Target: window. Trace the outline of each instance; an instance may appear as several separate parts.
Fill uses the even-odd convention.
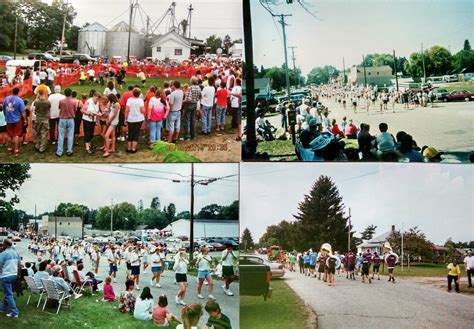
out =
[[[174,55],[177,56],[181,56],[182,54],[182,49],[180,48],[175,48]]]
[[[62,225],[62,222],[60,222],[59,225]]]
[[[369,77],[371,74],[371,72],[368,72]]]
[[[377,75],[379,75],[379,72],[377,72]]]
[[[68,225],[70,225],[70,222],[68,222]]]
[[[156,51],[159,52],[161,52],[161,47],[156,47]]]

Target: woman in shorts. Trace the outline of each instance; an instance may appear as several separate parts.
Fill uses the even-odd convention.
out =
[[[210,299],[215,299],[212,294],[213,290],[213,280],[211,276],[212,268],[211,270],[212,264],[212,258],[209,254],[208,248],[204,246],[201,250],[201,254],[197,258],[196,265],[198,268],[198,285],[197,290],[198,294],[198,298],[204,299],[201,293],[202,286],[205,280],[208,282],[208,291]]]
[[[175,272],[175,278],[177,285],[178,283],[179,289],[178,293],[175,297],[176,304],[186,306],[184,299],[186,293],[187,273],[189,261],[186,258],[186,254],[184,250],[180,250],[179,253],[175,259],[175,263],[173,268]]]
[[[156,281],[156,287],[160,288],[161,287],[160,282],[159,284],[162,271],[162,262],[163,260],[160,251],[161,251],[161,247],[157,247],[154,251],[149,257],[149,260],[151,264],[152,279],[150,281],[150,286],[153,286],[153,281]]]
[[[135,283],[135,289],[140,290],[139,286],[140,270],[140,258],[137,252],[136,247],[132,249],[132,251],[129,256],[130,264],[131,274]]]
[[[141,90],[137,88],[133,88],[133,97],[130,97],[127,101],[125,112],[125,117],[127,121],[128,129],[128,144],[127,153],[136,153],[137,151],[138,144],[140,132],[140,129],[145,118],[145,105],[143,99],[139,97],[141,94]]]
[[[104,152],[103,157],[108,157],[111,153],[115,153],[116,140],[115,135],[116,128],[119,122],[119,116],[121,107],[116,95],[111,92],[108,97],[110,108],[107,120],[106,121],[106,125],[107,127],[104,136]]]

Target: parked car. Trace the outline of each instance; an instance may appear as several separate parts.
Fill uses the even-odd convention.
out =
[[[450,93],[445,96],[444,101],[461,101],[463,100],[468,102],[469,101],[473,100],[474,96],[474,94],[471,93],[465,90],[457,90]]]
[[[13,58],[12,56],[4,55],[0,55],[0,61],[5,61],[12,60]]]
[[[240,255],[240,260],[244,259],[255,263],[264,264],[268,265],[270,267],[271,275],[272,278],[281,278],[285,275],[285,271],[282,264],[281,263],[271,262],[266,261],[262,258],[256,255]]]
[[[21,238],[18,236],[14,236],[12,239],[13,242],[21,242]]]
[[[271,297],[272,289],[270,286],[271,276],[270,266],[264,263],[250,257],[241,256],[239,260],[239,269],[240,295],[253,296],[263,296],[265,301],[266,299]]]
[[[208,243],[213,246],[215,251],[222,251],[226,249],[226,248],[223,244],[212,242],[214,243]]]
[[[59,61],[58,59],[50,54],[46,53],[31,53],[28,55],[28,59],[31,60],[41,60],[49,62],[55,62]]]
[[[91,62],[95,62],[95,59],[90,56],[87,54],[75,54],[73,55],[60,57],[60,63],[72,64],[76,60],[78,60],[81,65],[84,65],[88,64],[91,60]]]
[[[434,100],[444,100],[444,99],[449,92],[445,89],[435,89],[434,88],[433,93]]]

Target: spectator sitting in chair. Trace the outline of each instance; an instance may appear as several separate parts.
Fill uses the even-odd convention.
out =
[[[81,282],[90,282],[88,283],[92,286],[93,292],[93,296],[98,289],[97,285],[103,282],[101,281],[96,279],[94,274],[91,272],[86,273],[85,277],[82,271],[84,267],[83,263],[79,263],[77,266],[77,271],[79,275]]]
[[[68,285],[62,277],[60,277],[61,270],[60,266],[56,266],[52,269],[50,278],[49,279],[55,282],[55,284],[58,289],[58,290],[62,291],[66,294],[67,298],[72,295],[74,295],[75,299],[81,298],[82,294],[76,294],[72,288]]]

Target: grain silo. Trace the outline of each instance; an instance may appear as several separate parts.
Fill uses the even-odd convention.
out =
[[[106,52],[109,58],[116,56],[120,56],[124,61],[127,57],[127,55],[129,32],[129,25],[123,21],[114,26],[107,32],[106,45]],[[142,58],[144,53],[143,36],[137,31],[132,27],[130,35],[130,56],[135,56],[138,58]]]
[[[93,55],[98,55],[103,56],[106,52],[106,46],[107,28],[97,22],[95,22],[83,28],[79,31],[78,38],[78,53],[83,53]]]

